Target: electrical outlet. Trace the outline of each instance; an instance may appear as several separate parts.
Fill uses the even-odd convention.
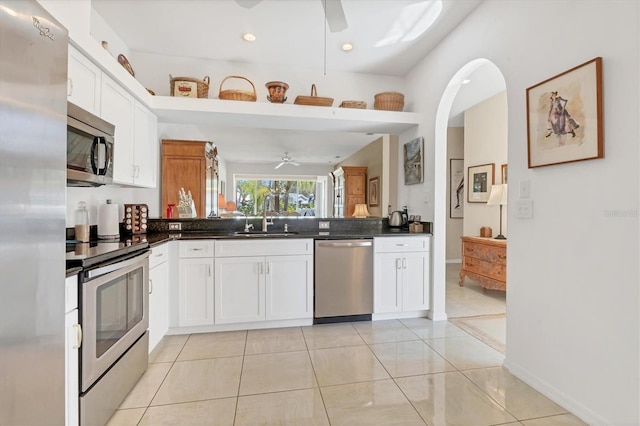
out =
[[[531,219],[533,214],[532,209],[532,200],[528,199],[518,199],[516,205],[516,217],[523,219]]]
[[[330,229],[330,222],[328,221],[320,221],[319,224],[319,229]]]
[[[181,223],[177,222],[178,223],[169,223],[169,230],[172,231],[180,231],[181,229]]]

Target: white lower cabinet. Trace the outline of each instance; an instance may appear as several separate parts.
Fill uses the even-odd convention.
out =
[[[430,274],[430,237],[414,236],[410,237],[384,237],[374,239],[375,252],[374,261],[374,313],[395,313],[425,310],[429,310]]]
[[[152,248],[150,259],[149,280],[149,353],[154,349],[169,329],[169,266],[168,243]]]
[[[180,257],[178,261],[178,327],[210,325],[214,325],[214,265],[213,254],[214,242],[207,240],[197,240],[193,241],[180,241]]]
[[[309,318],[313,318],[313,239],[295,239],[293,240],[229,241],[218,241],[216,247],[215,270],[215,324],[226,324],[272,320],[283,320]]]
[[[66,277],[65,288],[66,295],[65,322],[65,400],[66,404],[65,411],[65,425],[79,425],[79,350],[81,343],[82,336],[78,316],[78,302],[77,298],[78,280],[77,275]]]

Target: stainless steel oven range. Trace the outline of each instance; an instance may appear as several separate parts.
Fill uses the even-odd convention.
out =
[[[80,351],[80,425],[104,425],[145,371],[148,364],[148,333],[149,251],[147,243],[101,242],[70,245],[73,250],[67,252],[67,265],[78,265],[84,267],[79,276],[79,315],[83,336]]]

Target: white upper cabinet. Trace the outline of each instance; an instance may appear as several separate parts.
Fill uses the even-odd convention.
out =
[[[157,181],[157,152],[158,148],[157,129],[157,118],[151,111],[137,100],[112,79],[103,74],[102,79],[101,104],[101,117],[107,121],[115,125],[114,160],[114,183],[124,184],[155,188]]]
[[[71,46],[69,46],[68,77],[68,89],[67,87],[68,100],[78,106],[96,115],[100,115],[101,70],[92,62],[84,57],[81,53]]]

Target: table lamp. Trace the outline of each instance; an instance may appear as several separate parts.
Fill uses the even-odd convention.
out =
[[[500,227],[499,234],[494,239],[506,240],[506,237],[502,233],[502,206],[507,204],[507,184],[503,184],[497,185],[494,184],[491,188],[489,199],[487,202],[487,205],[500,205]]]
[[[366,218],[370,215],[369,214],[366,204],[357,204],[356,203],[354,212],[352,216],[358,218]]]

